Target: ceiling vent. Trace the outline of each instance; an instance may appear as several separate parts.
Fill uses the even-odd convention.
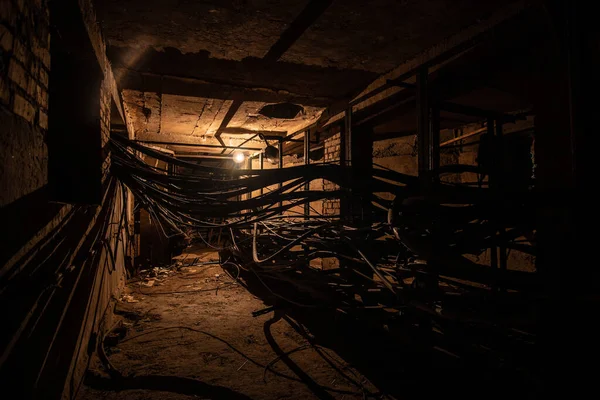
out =
[[[291,103],[278,103],[264,106],[258,113],[269,118],[284,119],[293,119],[304,113],[304,108],[299,105]]]

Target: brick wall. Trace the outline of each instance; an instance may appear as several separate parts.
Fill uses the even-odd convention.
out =
[[[478,143],[482,135],[476,135],[459,142],[454,149],[454,153],[456,158],[455,162],[459,164],[477,166],[478,164],[479,148]],[[503,126],[504,138],[509,147],[505,160],[517,158],[516,153],[519,148],[518,143],[513,143],[514,139],[519,138],[519,135],[512,135],[511,133],[525,130],[533,127],[533,118],[529,117],[527,120],[519,121],[514,124],[506,124]],[[508,253],[508,269],[530,272],[536,271],[535,262],[535,256],[514,250]],[[491,253],[489,250],[477,256],[467,255],[466,258],[483,265],[491,265]],[[473,183],[478,181],[478,175],[474,173],[461,173],[452,180],[464,183]],[[468,134],[483,127],[482,123],[463,126],[457,134],[460,135]],[[487,175],[481,182],[488,182]],[[444,163],[442,159],[442,166]]]
[[[417,176],[418,172],[418,165],[416,135],[406,137],[375,142],[373,150],[373,162],[382,166],[405,174]],[[440,155],[440,166],[457,164],[477,166],[479,134],[457,142],[450,146],[441,148]],[[535,271],[535,257],[518,251],[511,251],[508,256],[508,264],[510,269],[532,272]],[[474,131],[478,131],[485,126],[481,123],[474,123],[463,126],[455,132],[445,130],[441,132],[441,143],[452,139],[456,136],[466,135]],[[463,173],[461,174],[444,174],[444,182],[469,183],[477,182],[477,173]],[[520,121],[515,124],[504,124],[504,134],[509,136],[511,132],[524,130],[533,127],[533,120],[530,118],[525,121]],[[489,250],[477,256],[467,255],[468,259],[483,265],[491,265],[491,254]],[[378,193],[381,197],[387,200],[393,200],[394,195],[389,193]],[[482,181],[487,183],[487,177]]]
[[[324,141],[324,161],[327,163],[339,163],[341,154],[340,150],[341,140],[340,133],[337,133]],[[323,214],[326,216],[339,215],[340,211],[340,199],[327,199],[323,201]],[[323,191],[333,191],[339,189],[338,185],[326,180],[323,180]]]
[[[45,1],[3,0],[0,4],[0,104],[2,108],[2,129],[0,162],[3,177],[0,184],[0,207],[43,186],[47,181],[47,153],[44,143],[44,135],[48,127],[48,94],[50,63],[49,17]]]
[[[2,104],[30,123],[44,130],[48,128],[48,95],[50,60],[50,51],[49,16],[45,1],[4,0],[0,6],[0,47],[1,51],[0,78],[0,100]]]
[[[48,184],[48,150],[45,141],[49,124],[48,110],[53,100],[48,96],[51,83],[50,16],[47,0],[0,0],[0,216],[3,244],[0,248],[0,306],[4,312],[0,340],[0,384],[7,393],[19,393],[20,398],[70,398],[80,385],[89,359],[88,347],[95,349],[95,333],[101,334],[111,322],[104,318],[105,312],[123,285],[125,277],[125,261],[129,245],[125,229],[120,229],[124,197],[117,185],[109,185],[110,156],[104,162],[104,194],[101,206],[78,206],[53,203]],[[104,73],[100,103],[100,119],[103,147],[107,144],[110,133],[111,101],[115,98],[116,88],[111,69],[105,57],[98,56],[98,61]],[[60,0],[60,6],[83,7],[94,48],[104,52],[105,47],[94,19],[90,1],[83,0]],[[106,251],[107,245],[114,250],[112,256]]]
[[[335,163],[339,164],[341,155],[341,138],[340,133],[338,133],[324,140],[324,162],[329,163]],[[327,216],[340,215],[340,199],[325,199],[323,202],[323,215]],[[339,267],[339,259],[332,257],[328,257],[324,258],[320,258],[312,261],[310,266],[321,268],[325,270],[337,268]],[[323,191],[329,191],[338,190],[339,186],[327,180],[323,180]]]
[[[101,87],[100,94],[101,98],[100,105],[100,120],[102,140],[101,141],[101,145],[103,149],[107,147],[110,137],[110,131],[111,109],[112,100],[111,93],[110,83],[109,79],[104,79]],[[103,163],[103,176],[102,180],[104,183],[109,174],[111,157],[106,157]]]

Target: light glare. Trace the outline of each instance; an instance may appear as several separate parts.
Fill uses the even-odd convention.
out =
[[[235,152],[233,155],[233,161],[238,164],[244,162],[245,158],[245,155],[241,152]]]

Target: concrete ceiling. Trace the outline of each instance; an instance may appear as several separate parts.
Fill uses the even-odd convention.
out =
[[[500,6],[504,6],[514,1],[500,0],[337,0],[332,3],[281,58],[283,62],[341,69],[356,69],[382,73],[447,37],[487,17]],[[211,58],[241,61],[247,57],[262,58],[292,21],[297,17],[309,1],[305,0],[234,0],[214,1],[192,0],[97,0],[100,19],[112,46],[143,49],[147,47],[158,49],[175,48],[186,54],[207,52]]]
[[[152,93],[129,90],[123,90],[123,97],[130,117],[132,121],[136,137],[159,141],[172,141],[176,139],[184,139],[184,143],[192,143],[196,141],[203,144],[218,145],[215,135],[225,115],[230,108],[233,100],[226,100]],[[290,119],[269,118],[259,113],[260,109],[267,104],[263,102],[245,101],[231,119],[221,136],[227,146],[236,146],[247,141],[248,146],[263,146],[265,142],[259,138],[254,136],[256,132],[261,132],[268,136],[284,136],[289,132],[294,132],[314,123],[320,115],[323,109],[318,107],[303,106],[303,110],[296,118]]]
[[[342,0],[328,1],[288,0],[284,1],[252,0],[205,1],[200,0],[96,0],[98,15],[109,44],[108,52],[121,88],[128,116],[133,124],[137,137],[157,141],[235,145],[248,141],[257,145],[264,144],[254,135],[259,132],[287,134],[300,130],[314,123],[326,107],[334,102],[350,98],[380,75],[448,37],[485,18],[499,8],[513,2],[504,0],[403,0]],[[303,105],[304,111],[294,119],[269,118],[258,114],[263,105],[287,102]]]

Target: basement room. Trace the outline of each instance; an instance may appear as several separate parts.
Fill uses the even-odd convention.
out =
[[[593,219],[582,161],[594,134],[600,55],[600,33],[592,2],[551,0],[0,0],[0,350],[0,399],[120,400],[263,399],[384,400],[590,398],[597,380],[598,340],[595,319],[600,308],[600,275],[591,255],[593,233],[582,224]]]

